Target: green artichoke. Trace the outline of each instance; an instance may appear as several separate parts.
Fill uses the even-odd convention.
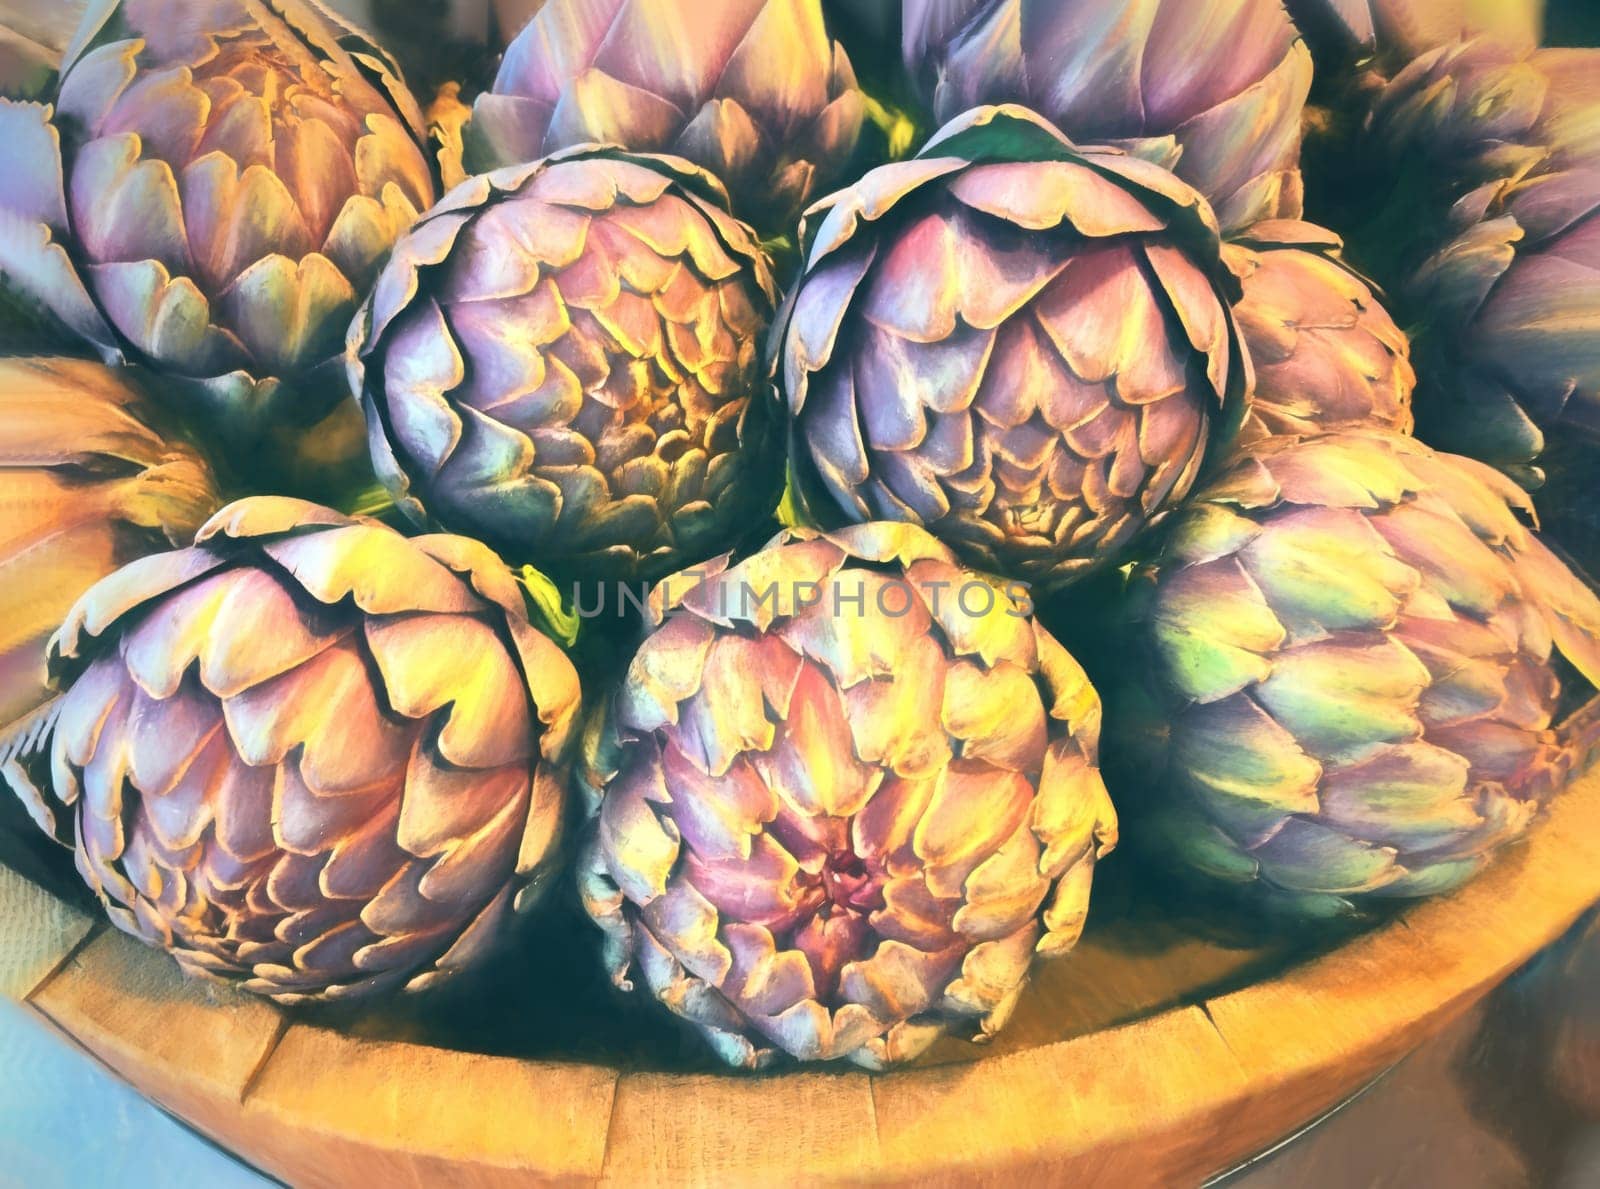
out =
[[[503,564],[478,542],[442,535],[407,540],[391,529],[294,500],[261,496],[229,505],[201,528],[192,547],[141,559],[96,584],[74,607],[50,647],[51,672],[67,689],[58,703],[42,774],[13,765],[6,775],[43,813],[64,809],[80,872],[117,927],[172,954],[185,971],[227,981],[285,1003],[427,986],[487,953],[514,902],[522,906],[555,861],[569,792],[563,764],[580,703],[577,675],[561,651],[528,623],[520,590]]]
[[[1134,677],[1113,729],[1125,759],[1152,761],[1119,804],[1149,842],[1182,870],[1248,889],[1280,909],[1320,915],[1342,912],[1369,898],[1420,896],[1451,889],[1473,874],[1564,786],[1581,749],[1553,726],[1563,683],[1557,653],[1593,682],[1600,674],[1600,601],[1518,520],[1527,498],[1512,482],[1483,464],[1435,453],[1414,439],[1374,432],[1270,439],[1253,447],[1173,520],[1159,559],[1135,571],[1131,642],[1150,678]]]
[[[752,231],[728,215],[719,183],[684,160],[590,147],[473,178],[456,188],[399,243],[350,333],[351,384],[362,394],[377,471],[408,516],[482,539],[506,557],[556,570],[657,575],[725,548],[778,501],[780,439],[758,345],[774,310],[770,267]]]
[[[0,575],[0,730],[41,706],[50,695],[45,664],[46,643],[77,599],[97,581],[137,558],[189,543],[195,531],[222,504],[208,463],[120,373],[89,361],[49,358],[0,358]]]
[[[1367,283],[1340,259],[1341,240],[1313,224],[1268,221],[1251,227],[1225,249],[1229,265],[1243,281],[1243,296],[1233,310],[1254,367],[1257,385],[1243,437],[1371,427],[1410,433],[1413,427],[1411,403],[1416,381],[1407,336],[1395,324]]]
[[[942,123],[977,105],[1014,102],[1035,109],[1080,144],[1117,144],[1171,169],[1210,200],[1223,227],[1231,231],[1262,219],[1300,217],[1303,199],[1299,165],[1302,116],[1312,77],[1311,58],[1278,0],[930,0],[904,0],[904,61]]]
[[[815,521],[894,519],[923,525],[979,567],[1055,587],[1118,560],[1139,533],[1185,496],[1209,451],[1226,452],[1244,415],[1252,379],[1228,305],[1238,296],[1238,280],[1223,266],[1218,229],[1205,199],[1162,168],[1113,149],[1079,149],[1031,111],[1006,107],[976,110],[945,127],[913,161],[882,167],[812,209],[806,266],[774,335],[777,369],[792,416],[790,451],[795,492]]]
[[[782,1052],[802,1060],[846,1059],[876,1069],[912,1058],[942,1032],[959,1028],[983,1038],[1005,1024],[1035,957],[1071,950],[1084,925],[1094,865],[1116,842],[1116,819],[1097,768],[1100,700],[1077,663],[1029,617],[1026,601],[957,566],[947,548],[911,525],[877,523],[826,534],[791,531],[732,569],[719,562],[661,583],[651,605],[649,631],[608,711],[596,717],[586,750],[595,815],[581,864],[584,903],[606,935],[606,959],[619,986],[636,970],[656,1000],[697,1027],[727,1062],[761,1066]]]
[[[835,180],[855,149],[867,105],[847,56],[825,29],[820,0],[549,0],[511,42],[491,91],[477,98],[466,134],[466,167],[470,173],[523,163],[578,145],[604,141],[636,151],[674,153],[713,173],[728,187],[735,213],[773,235],[787,234],[812,193]]]
[[[147,363],[236,443],[255,447],[263,429],[316,424],[347,396],[338,364],[343,333],[394,240],[435,199],[420,115],[397,70],[376,46],[313,0],[125,0],[93,4],[66,55],[52,105],[0,101],[0,273],[112,361]]]

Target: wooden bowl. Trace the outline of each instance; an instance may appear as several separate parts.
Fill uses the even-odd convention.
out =
[[[385,1037],[384,1024],[343,1033],[224,989],[183,979],[172,962],[0,867],[0,985],[164,1107],[254,1165],[297,1185],[574,1182],[663,1183],[902,1182],[971,1183],[1026,1178],[1134,1185],[1190,1184],[1235,1165],[1324,1114],[1458,1016],[1600,901],[1600,774],[1588,775],[1557,801],[1531,834],[1459,894],[1421,904],[1327,952],[1298,959],[1280,943],[1231,948],[1195,935],[1125,919],[1089,933],[1078,952],[1040,971],[1010,1029],[987,1048],[950,1040],[917,1067],[884,1075],[832,1070],[748,1076],[490,1056]]]

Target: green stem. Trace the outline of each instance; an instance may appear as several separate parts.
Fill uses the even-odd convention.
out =
[[[572,648],[578,639],[581,623],[575,611],[569,608],[552,579],[529,564],[523,567],[517,575],[537,620],[547,633],[567,648]]]
[[[395,508],[395,502],[391,493],[381,485],[367,488],[356,495],[344,510],[345,514],[354,517],[371,517],[380,515]]]
[[[887,106],[870,95],[864,95],[866,117],[883,132],[891,160],[899,161],[909,156],[917,141],[917,125],[904,111]]]

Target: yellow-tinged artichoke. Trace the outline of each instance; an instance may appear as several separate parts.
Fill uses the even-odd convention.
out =
[[[770,266],[752,230],[727,214],[725,195],[716,179],[682,159],[590,146],[469,179],[450,192],[399,244],[351,331],[348,350],[352,386],[361,392],[377,472],[411,519],[482,539],[510,559],[561,572],[657,576],[725,549],[777,503],[781,479],[776,411],[758,347],[776,301]]]
[[[63,63],[51,104],[0,101],[0,273],[113,361],[148,363],[240,445],[266,429],[315,424],[347,395],[338,363],[345,328],[397,235],[435,201],[420,114],[395,65],[375,45],[313,0],[103,0],[90,6]]]
[[[144,558],[97,584],[73,609],[51,646],[51,670],[64,685],[38,785],[9,772],[44,812],[60,807],[69,818],[79,871],[118,927],[172,953],[186,972],[225,979],[284,1003],[425,986],[485,953],[515,899],[524,902],[554,860],[567,800],[563,762],[580,703],[577,675],[561,651],[529,624],[516,581],[497,558],[479,543],[445,535],[407,540],[389,528],[294,500],[263,496],[227,506],[200,530],[193,547]]]
[[[1134,641],[1154,694],[1141,713],[1118,714],[1116,735],[1129,765],[1156,760],[1121,805],[1145,836],[1184,869],[1254,890],[1279,907],[1314,914],[1341,913],[1363,898],[1420,896],[1449,889],[1471,876],[1561,789],[1582,749],[1553,724],[1562,687],[1556,653],[1594,682],[1600,675],[1600,602],[1517,518],[1527,499],[1513,483],[1484,464],[1435,453],[1413,439],[1382,433],[1346,433],[1260,442],[1173,519],[1161,556],[1134,573]]]
[[[1416,380],[1407,339],[1365,281],[1339,258],[1343,242],[1335,235],[1311,224],[1284,221],[1256,224],[1224,249],[1231,268],[1243,279],[1243,296],[1233,310],[1255,369],[1256,389],[1243,436],[1250,439],[1270,434],[1301,434],[1338,429],[1375,428],[1410,433],[1413,427],[1411,402]]]
[[[136,558],[186,544],[221,502],[209,464],[121,373],[88,361],[54,358],[0,358],[0,629],[0,729],[16,722],[47,701],[46,644],[73,604],[96,582]]]
[[[1098,770],[1100,700],[1079,665],[1030,617],[1021,588],[995,589],[919,528],[875,522],[830,534],[793,530],[732,569],[716,564],[663,581],[651,602],[650,631],[606,713],[595,718],[585,750],[595,818],[581,864],[585,905],[606,933],[606,960],[620,986],[636,971],[658,1002],[695,1025],[726,1061],[741,1066],[763,1065],[780,1052],[802,1060],[847,1059],[874,1069],[910,1059],[945,1030],[991,1033],[1005,1024],[1035,955],[1067,952],[1083,929],[1094,865],[1116,842],[1116,820]]]

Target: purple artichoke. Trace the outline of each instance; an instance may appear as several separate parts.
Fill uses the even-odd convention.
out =
[[[1426,362],[1417,411],[1422,431],[1442,446],[1494,463],[1521,477],[1542,452],[1547,431],[1594,441],[1600,432],[1600,273],[1600,79],[1600,50],[1541,50],[1531,54],[1490,40],[1435,50],[1402,72],[1382,96],[1374,118],[1374,134],[1396,159],[1418,159],[1444,182],[1444,198],[1455,200],[1431,254],[1403,286],[1424,325],[1417,345]]]
[[[1302,114],[1312,78],[1310,57],[1278,0],[913,0],[904,0],[904,60],[942,122],[976,105],[1014,102],[1034,108],[1080,144],[1116,143],[1171,168],[1211,201],[1224,228],[1234,229],[1265,218],[1299,218],[1303,206],[1299,164]]]
[[[758,345],[773,312],[774,282],[754,232],[728,215],[718,183],[683,160],[590,147],[470,179],[452,191],[399,244],[351,332],[348,359],[368,417],[371,450],[380,475],[409,516],[484,540],[508,557],[562,570],[575,562],[621,575],[664,571],[715,553],[776,502],[778,435]]]
[[[1164,169],[1113,149],[1080,149],[1024,108],[989,108],[969,113],[937,134],[915,160],[881,168],[812,209],[816,230],[774,346],[792,423],[791,460],[796,488],[814,519],[895,520],[924,524],[974,565],[1048,585],[1059,585],[1120,557],[1137,534],[1189,491],[1209,447],[1226,449],[1243,415],[1250,385],[1249,364],[1228,309],[1238,282],[1222,265],[1217,227],[1204,199]]]
[[[171,952],[186,972],[227,980],[283,1002],[357,996],[432,983],[485,953],[512,905],[554,862],[568,793],[563,757],[578,717],[578,677],[562,652],[528,623],[519,586],[498,559],[473,540],[440,536],[407,540],[391,529],[293,500],[265,496],[229,505],[200,530],[192,548],[146,557],[96,584],[75,606],[51,646],[51,673],[70,685],[58,704],[42,788],[22,784],[37,804],[66,807],[80,872],[119,928]]]
[[[126,0],[93,5],[66,56],[52,106],[0,101],[0,272],[112,360],[143,362],[179,384],[237,440],[284,422],[305,426],[321,419],[345,394],[337,364],[343,332],[393,241],[435,197],[416,104],[383,52],[312,0]]]
[[[1233,310],[1255,369],[1256,387],[1245,437],[1371,427],[1410,433],[1413,426],[1411,403],[1416,377],[1410,362],[1409,342],[1364,280],[1340,259],[1341,239],[1311,224],[1271,221],[1254,226],[1226,249],[1230,266],[1243,280],[1243,297]]]
[[[1290,14],[1318,50],[1320,64],[1323,50],[1347,57],[1353,53],[1377,54],[1404,63],[1439,46],[1461,39],[1485,35],[1517,45],[1536,45],[1540,37],[1544,0],[1286,0]]]
[[[812,193],[836,178],[856,147],[866,104],[844,50],[828,38],[819,0],[550,0],[519,33],[507,52],[491,92],[478,98],[467,134],[467,169],[472,172],[523,163],[569,147],[595,142],[614,143],[633,151],[675,153],[710,171],[728,186],[735,213],[773,233],[787,232]]]
[[[1035,955],[1069,951],[1083,928],[1094,865],[1116,842],[1115,818],[1096,764],[1101,703],[1078,664],[1006,593],[956,565],[950,551],[913,526],[878,523],[833,533],[789,532],[738,566],[687,572],[658,586],[646,637],[609,709],[587,733],[588,767],[597,805],[581,868],[585,903],[606,934],[607,959],[620,986],[635,969],[659,1002],[700,1029],[724,1060],[759,1066],[781,1051],[803,1060],[848,1059],[875,1069],[913,1057],[942,1032],[961,1026],[987,1036],[1006,1022]]]
[[[1118,801],[1143,839],[1185,870],[1249,890],[1278,908],[1315,915],[1343,913],[1363,899],[1425,896],[1453,888],[1476,872],[1565,786],[1588,743],[1553,729],[1565,680],[1563,657],[1591,682],[1600,678],[1600,602],[1517,518],[1531,509],[1522,490],[1484,464],[1436,453],[1410,437],[1370,432],[1270,439],[1254,446],[1172,520],[1160,557],[1134,573],[1128,683],[1139,692],[1112,705],[1138,706],[1140,693],[1153,695],[1142,713],[1120,708],[1113,721],[1117,755],[1129,766],[1151,765]]]

